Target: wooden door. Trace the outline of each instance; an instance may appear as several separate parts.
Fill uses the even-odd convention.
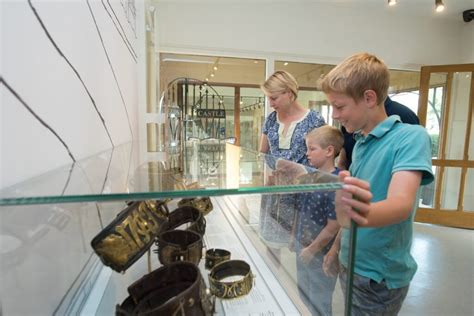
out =
[[[432,184],[422,187],[419,206],[416,216],[415,221],[444,225],[455,227],[474,228],[474,130],[473,121],[474,83],[473,79],[474,71],[474,64],[431,66],[422,67],[420,79],[420,93],[418,114],[421,122],[427,129],[431,137],[432,143],[432,161],[435,180]]]

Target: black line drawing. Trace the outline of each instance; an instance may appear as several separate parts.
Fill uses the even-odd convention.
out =
[[[107,8],[103,0],[101,0],[101,2],[105,10],[109,16],[122,39],[124,43],[128,49],[132,56],[136,64],[137,60],[137,55],[134,50],[132,46],[126,37],[125,34],[122,34],[117,25],[117,24]]]
[[[137,39],[136,26],[136,13],[135,0],[120,0],[121,5],[123,9],[128,22],[134,34],[134,38]],[[108,1],[110,6],[111,6],[109,0],[106,1]]]
[[[91,101],[102,123],[110,141],[113,147],[115,147],[112,139],[107,127],[105,120],[102,115],[97,106],[95,101],[80,75],[76,69],[66,57],[61,50],[57,45],[51,36],[39,15],[36,9],[32,4],[31,0],[28,0],[29,5],[42,28],[48,38],[57,51],[64,59],[73,71],[80,81]]]
[[[74,156],[70,150],[68,145],[65,142],[52,127],[47,124],[39,115],[35,113],[32,109],[21,97],[5,80],[3,77],[0,77],[0,83],[2,83],[10,92],[37,120],[46,128],[59,140],[66,150],[73,162],[77,162]]]
[[[127,172],[127,176],[126,178],[124,187],[127,188],[128,188],[130,172],[132,164],[133,150],[133,146],[134,148],[135,144],[133,141],[131,142],[130,153],[128,167]]]
[[[64,195],[69,184],[72,176],[72,173],[74,169],[76,162],[74,161],[71,165],[69,169],[69,174],[65,184],[61,193],[61,197],[62,196]]]
[[[114,149],[112,149],[109,158],[108,165],[106,171],[106,172],[102,186],[100,193],[101,194],[103,193],[106,185],[110,168],[113,157],[114,151]]]
[[[103,38],[100,31],[94,14],[89,2],[89,0],[86,0],[87,4],[93,20],[104,51],[106,57],[116,83],[122,102],[126,115],[130,132],[132,138],[133,140],[133,133],[130,120],[128,111],[125,102],[122,91],[119,84],[116,74],[113,67],[103,40]]]

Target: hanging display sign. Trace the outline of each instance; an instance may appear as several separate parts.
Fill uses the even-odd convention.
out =
[[[226,116],[225,114],[225,110],[223,109],[197,109],[196,112],[196,117],[199,118],[224,118],[224,120]]]
[[[225,143],[220,143],[222,144],[199,144],[199,151],[202,153],[223,153],[225,150]]]

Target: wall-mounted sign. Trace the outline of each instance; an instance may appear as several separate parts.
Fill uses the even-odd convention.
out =
[[[196,117],[199,118],[224,118],[224,120],[226,116],[225,114],[225,110],[223,109],[197,109],[196,112]]]

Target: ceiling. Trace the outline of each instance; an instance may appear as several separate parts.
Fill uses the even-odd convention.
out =
[[[262,4],[269,3],[290,3],[295,5],[314,4],[327,4],[337,6],[348,6],[355,7],[362,6],[376,10],[389,10],[398,12],[401,14],[405,14],[423,16],[435,16],[439,18],[460,19],[462,22],[462,12],[469,9],[474,9],[474,0],[443,0],[446,9],[440,13],[435,13],[435,0],[398,0],[397,6],[389,7],[386,0],[200,0],[200,3],[216,3],[221,4],[240,3],[238,4],[247,3],[250,5],[258,3]],[[167,3],[195,3],[195,0],[155,0],[152,2]]]
[[[236,84],[243,83],[249,83],[257,85],[263,82],[265,78],[265,62],[262,60],[189,55],[184,55],[161,53],[160,80],[162,89],[173,79],[179,77],[189,77],[201,80],[208,78],[209,82],[232,83]],[[236,3],[251,6],[257,4],[269,4],[269,12],[273,3],[289,3],[293,5],[310,5],[320,4],[345,7],[363,7],[375,11],[385,12],[389,10],[401,15],[408,15],[431,16],[442,19],[447,18],[462,20],[462,11],[469,9],[474,9],[474,0],[443,0],[446,8],[442,13],[435,13],[435,0],[397,0],[398,4],[392,7],[388,6],[387,0],[200,0],[201,4],[212,4],[221,5]],[[283,67],[284,59],[275,65],[275,69],[284,69],[293,73],[302,87],[315,87],[317,80],[331,69],[333,65],[322,65],[298,63],[291,62]],[[391,84],[393,89],[398,90],[412,89],[418,85],[419,79],[419,72],[399,71],[391,71]],[[160,3],[195,3],[195,0],[153,0]],[[213,72],[213,66],[218,66],[219,70]],[[209,77],[214,73],[214,77]]]

